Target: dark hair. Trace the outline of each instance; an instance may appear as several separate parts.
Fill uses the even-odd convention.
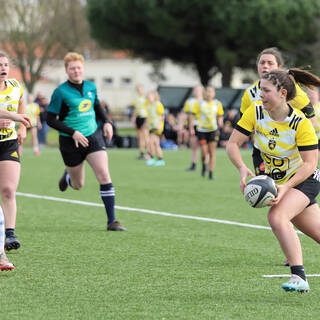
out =
[[[279,67],[284,65],[284,60],[281,53],[277,47],[270,47],[272,48],[267,48],[261,51],[257,57],[256,63],[258,66],[258,63],[262,55],[266,54],[270,54],[274,56],[276,60]]]
[[[297,68],[292,68],[286,71],[278,70],[274,70],[267,73],[262,76],[262,79],[265,79],[273,83],[276,87],[278,91],[283,88],[287,90],[287,95],[286,100],[289,101],[296,97],[296,90],[295,83],[302,85],[311,89],[314,87],[320,87],[320,78],[313,74],[305,70]]]

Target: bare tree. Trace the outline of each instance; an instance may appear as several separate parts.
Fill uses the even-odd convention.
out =
[[[88,39],[88,28],[84,8],[83,1],[79,0],[56,0],[52,1],[42,0],[0,0],[1,11],[2,11],[0,22],[0,41],[3,49],[13,58],[14,62],[21,72],[23,81],[29,92],[32,92],[34,86],[41,76],[41,72],[50,59],[59,59],[68,51],[77,50],[81,50]]]

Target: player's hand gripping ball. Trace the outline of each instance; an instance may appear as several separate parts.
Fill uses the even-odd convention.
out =
[[[244,192],[245,199],[249,205],[255,208],[260,208],[268,206],[272,199],[276,197],[277,191],[275,183],[273,179],[268,176],[264,175],[258,175],[250,180],[245,187]]]

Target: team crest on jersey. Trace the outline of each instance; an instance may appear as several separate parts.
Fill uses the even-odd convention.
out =
[[[268,146],[270,150],[274,150],[276,146],[276,141],[272,139],[270,141],[269,139]]]
[[[274,137],[279,137],[279,134],[277,128],[272,129],[269,133],[269,135],[276,136]]]
[[[10,96],[6,96],[5,99],[7,101],[11,100],[11,97]]]
[[[11,105],[7,105],[7,110],[10,111],[15,111],[16,109],[13,105],[9,104]]]
[[[78,106],[80,112],[84,112],[88,111],[91,107],[92,103],[91,101],[87,99],[88,100],[84,100],[80,103],[79,108]]]

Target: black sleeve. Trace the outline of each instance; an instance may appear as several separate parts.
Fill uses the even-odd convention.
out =
[[[47,115],[47,124],[51,127],[61,132],[62,132],[71,136],[74,134],[75,130],[67,126],[61,121],[58,119],[56,114],[51,112],[48,112]]]
[[[102,122],[103,123],[110,123],[110,122],[107,117],[105,110],[102,108],[98,99],[95,100],[94,108],[97,120]]]
[[[315,116],[315,112],[314,108],[311,103],[311,102],[303,108],[300,110],[304,113],[306,117],[307,118],[309,119]]]

